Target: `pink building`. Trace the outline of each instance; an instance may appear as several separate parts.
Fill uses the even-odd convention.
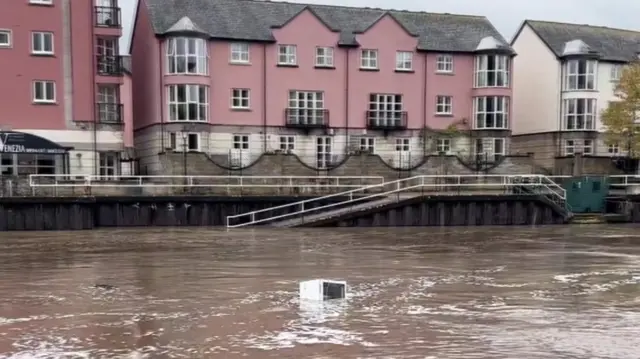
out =
[[[131,168],[129,163],[122,164],[132,156],[133,137],[130,97],[130,88],[122,58],[119,54],[118,41],[122,34],[120,11],[116,0],[21,0],[6,2],[0,14],[0,117],[0,146],[1,170],[3,175],[68,173],[80,175],[93,174],[116,175]]]
[[[392,166],[401,167],[420,160],[423,156],[441,152],[464,155],[476,153],[506,154],[508,144],[511,89],[511,61],[514,53],[491,23],[484,17],[248,0],[212,0],[182,3],[176,0],[141,0],[138,7],[132,39],[135,144],[143,166],[152,172],[162,171],[156,155],[166,149],[206,152],[222,163],[244,166],[266,151],[280,150],[294,152],[312,167],[326,168],[349,152],[364,150],[379,154]]]

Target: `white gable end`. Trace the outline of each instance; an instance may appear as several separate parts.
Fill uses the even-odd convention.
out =
[[[570,55],[581,54],[585,54],[589,53],[590,49],[590,48],[584,41],[577,39],[575,40],[569,41],[565,43],[563,51],[563,55],[565,56]]]
[[[492,50],[499,49],[505,47],[505,44],[491,36],[489,36],[482,39],[481,40],[476,48],[476,51],[488,50]]]
[[[166,31],[167,33],[172,32],[183,32],[187,31],[194,32],[199,32],[205,34],[207,32],[203,30],[193,22],[190,18],[185,16],[183,17],[175,23]]]

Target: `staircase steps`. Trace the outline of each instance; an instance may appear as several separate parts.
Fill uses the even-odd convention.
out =
[[[584,214],[574,214],[570,221],[571,224],[602,224],[607,223],[607,218],[601,213],[588,213]]]
[[[342,207],[334,209],[328,209],[322,212],[305,215],[304,213],[297,217],[270,223],[269,225],[273,227],[286,228],[294,227],[332,218],[343,215],[381,207],[393,203],[402,201],[408,199],[423,196],[423,194],[419,192],[415,193],[400,193],[391,195],[377,200],[373,200],[365,203],[354,204],[346,207]]]

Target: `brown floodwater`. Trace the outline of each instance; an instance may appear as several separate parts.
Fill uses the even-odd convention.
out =
[[[227,231],[219,229],[144,229],[65,232],[13,232],[0,234],[0,358],[345,358],[514,359],[585,358],[638,359],[640,344],[640,231],[638,226],[575,226],[565,227],[342,229],[264,229]],[[349,285],[348,299],[316,303],[298,302],[298,282],[314,278],[345,279]],[[114,286],[103,289],[95,284]]]

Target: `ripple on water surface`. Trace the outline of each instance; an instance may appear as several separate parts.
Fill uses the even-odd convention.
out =
[[[227,233],[211,230],[188,230],[91,232],[89,241],[77,233],[19,235],[0,239],[0,293],[0,358],[178,358],[239,357],[271,358],[294,357],[317,358],[426,358],[493,358],[636,358],[640,340],[638,250],[626,234],[635,231],[593,226],[588,232],[558,227],[535,229],[482,229],[410,230],[239,231]],[[351,286],[347,300],[321,303],[298,302],[297,282],[311,277],[346,278]],[[94,287],[94,283],[115,284],[113,291]]]

